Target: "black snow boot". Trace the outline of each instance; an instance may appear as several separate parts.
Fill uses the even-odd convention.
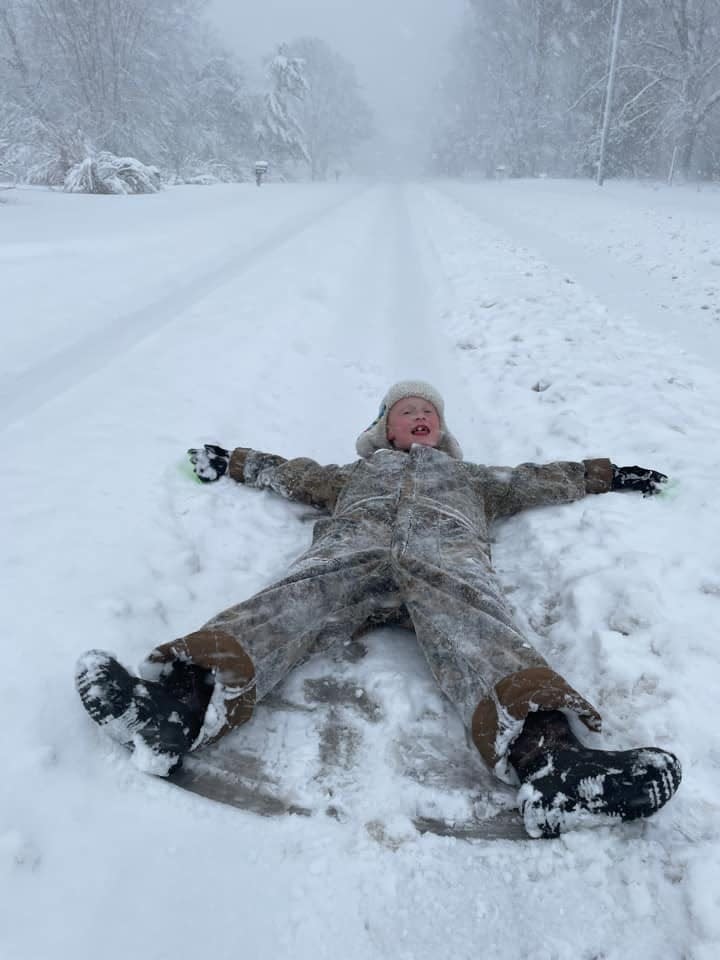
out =
[[[79,659],[76,669],[76,686],[84,707],[90,716],[108,735],[133,751],[136,763],[147,772],[165,776],[180,766],[183,755],[190,750],[200,731],[213,688],[205,682],[207,672],[190,664],[174,663],[168,677],[161,682],[146,681],[132,675],[111,654],[91,649]]]
[[[579,827],[625,822],[653,815],[674,795],[681,781],[681,765],[673,754],[656,748],[643,748],[612,752],[587,748],[575,737],[566,718],[561,712],[540,712],[528,716],[522,732],[511,748],[510,759],[522,783],[517,797],[527,833],[532,837],[554,838],[565,831]]]

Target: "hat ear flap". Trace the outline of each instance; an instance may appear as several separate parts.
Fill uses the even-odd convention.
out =
[[[366,429],[364,432],[366,433],[372,431],[383,417],[385,416],[387,410],[385,402],[382,402],[379,411],[376,417]]]

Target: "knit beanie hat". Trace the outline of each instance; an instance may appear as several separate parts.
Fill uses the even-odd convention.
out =
[[[462,460],[462,452],[458,443],[447,427],[444,417],[444,402],[437,390],[427,382],[408,380],[396,383],[390,387],[382,401],[378,415],[369,427],[361,433],[356,442],[356,450],[361,457],[366,458],[381,449],[394,449],[387,437],[387,415],[394,404],[407,397],[419,397],[432,403],[436,410],[440,419],[441,439],[436,447],[455,459]]]

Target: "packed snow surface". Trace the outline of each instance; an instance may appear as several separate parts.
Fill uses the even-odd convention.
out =
[[[500,960],[716,960],[720,952],[720,736],[716,718],[720,678],[720,524],[720,191],[646,185],[511,181],[496,183],[187,186],[134,198],[74,196],[33,189],[14,190],[0,208],[0,408],[4,610],[0,806],[0,954],[3,960],[146,960],[254,957],[262,960],[496,958]],[[144,774],[87,719],[72,686],[78,654],[99,646],[135,666],[154,644],[184,634],[271,581],[310,542],[305,513],[269,493],[191,483],[181,465],[186,448],[207,441],[338,463],[354,459],[354,438],[373,418],[388,383],[401,378],[427,378],[445,394],[448,423],[471,461],[500,464],[602,456],[667,472],[675,485],[660,498],[616,493],[523,514],[496,528],[495,564],[521,625],[548,660],[604,712],[605,732],[587,740],[614,750],[644,745],[672,749],[684,764],[684,781],[675,799],[648,822],[580,831],[555,841],[467,842],[409,832],[388,803],[383,828],[319,818],[264,819],[207,801]],[[399,725],[408,705],[395,697]]]

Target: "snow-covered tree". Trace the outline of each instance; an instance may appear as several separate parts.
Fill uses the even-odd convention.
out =
[[[490,176],[499,167],[511,175],[526,176],[548,172],[575,173],[582,145],[595,128],[601,87],[591,96],[606,68],[605,34],[609,5],[587,0],[470,0],[466,20],[456,46],[453,69],[443,84],[443,109],[435,140],[436,165],[481,170]],[[581,90],[590,90],[584,97],[579,97]],[[574,146],[568,151],[568,137]]]
[[[472,169],[490,175],[500,166],[512,175],[567,174],[594,175],[599,155],[599,140],[608,75],[608,51],[617,0],[468,0],[467,22],[457,43],[453,68],[443,84],[443,98],[435,133],[434,166],[438,171],[461,172]],[[607,132],[607,169],[609,174],[656,175],[665,174],[675,153],[678,169],[688,175],[720,176],[720,0],[635,0],[626,3],[617,50],[615,92]]]
[[[266,61],[266,73],[268,89],[264,96],[255,100],[255,136],[258,154],[283,173],[288,171],[293,162],[310,161],[305,134],[297,115],[298,106],[309,91],[302,60],[291,55],[287,44],[281,44]]]
[[[717,126],[712,123],[720,114],[720,2],[716,0],[662,0],[654,3],[644,0],[641,4],[642,17],[636,16],[631,22],[626,44],[625,69],[633,78],[633,85],[626,83],[625,100],[620,106],[621,121],[627,128],[638,120],[644,120],[644,141],[652,150],[677,148],[677,167],[686,177],[699,172],[694,161],[696,153],[703,151],[705,162],[717,154]],[[717,163],[713,171],[720,173]]]
[[[252,107],[248,90],[238,64],[226,53],[212,47],[189,59],[181,81],[170,90],[163,114],[161,154],[163,164],[176,179],[187,180],[217,179],[224,180],[241,180],[249,176],[254,152]]]
[[[309,156],[312,180],[325,179],[331,165],[338,165],[348,160],[357,144],[372,135],[371,113],[363,97],[353,65],[336,52],[324,41],[316,37],[303,37],[289,45],[290,52],[303,62],[307,89],[297,108]]]
[[[161,165],[171,174],[187,176],[210,169],[237,177],[252,153],[252,122],[248,95],[239,69],[212,36],[202,17],[203,0],[96,0],[4,0],[0,6],[0,75],[5,95],[0,103],[0,134],[6,142],[5,152],[20,173],[39,182],[62,184],[69,169],[104,152]]]
[[[160,189],[160,176],[156,168],[146,166],[133,158],[121,158],[107,152],[101,152],[95,156],[87,157],[68,171],[64,183],[65,191],[75,193],[114,194],[132,194],[155,193]]]
[[[38,138],[35,145],[38,161],[67,170],[93,149],[137,153],[153,150],[156,107],[175,75],[173,54],[198,9],[195,0],[158,0],[152,6],[138,0],[7,0],[0,9],[0,43],[10,66],[9,101],[22,111]]]

